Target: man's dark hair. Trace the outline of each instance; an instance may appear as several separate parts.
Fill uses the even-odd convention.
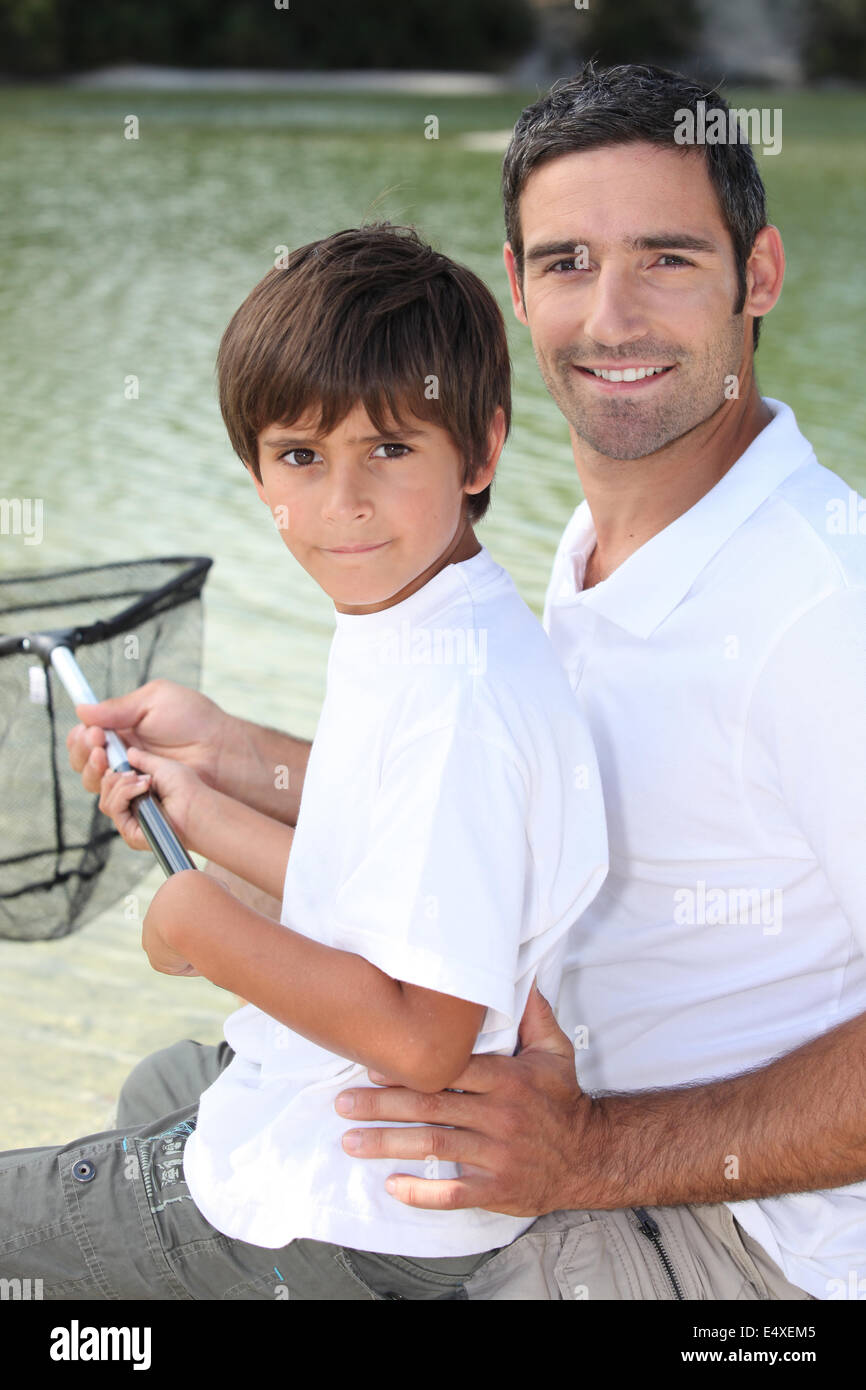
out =
[[[343,230],[288,254],[286,267],[271,269],[235,313],[222,338],[217,361],[220,409],[234,450],[260,478],[257,435],[270,424],[290,424],[317,410],[320,430],[328,434],[360,402],[378,431],[388,433],[389,415],[400,428],[407,424],[406,413],[445,428],[464,460],[463,483],[470,483],[487,460],[487,437],[498,405],[504,409],[507,432],[511,415],[511,369],[504,321],[497,302],[478,276],[425,244],[413,228],[384,222]],[[480,521],[489,506],[491,486],[466,498],[470,521]]]
[[[717,93],[680,74],[652,65],[628,64],[599,69],[590,59],[574,77],[558,81],[544,97],[521,112],[503,163],[502,184],[506,233],[514,253],[518,281],[522,288],[524,267],[519,201],[529,175],[540,165],[563,155],[621,143],[646,142],[687,153],[696,149],[703,154],[733,246],[739,292],[734,314],[742,313],[746,294],[746,266],[758,232],[767,224],[765,190],[750,146],[745,140],[693,145],[674,142],[674,131],[685,110],[693,113],[697,124],[697,101],[704,100],[707,121],[713,110],[722,110],[728,129],[728,103]],[[757,347],[761,319],[753,319],[753,346]]]

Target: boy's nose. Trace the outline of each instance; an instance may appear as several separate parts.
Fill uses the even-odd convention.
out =
[[[369,514],[372,506],[369,489],[369,480],[352,469],[335,469],[330,479],[326,482],[322,510],[323,518],[327,520],[340,521],[352,520]]]

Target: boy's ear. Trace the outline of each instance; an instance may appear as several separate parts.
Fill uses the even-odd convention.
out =
[[[489,430],[487,440],[487,460],[484,466],[464,489],[466,493],[475,494],[480,492],[492,482],[504,444],[507,431],[505,413],[502,406],[498,406]]]

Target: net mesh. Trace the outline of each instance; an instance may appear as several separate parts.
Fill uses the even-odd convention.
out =
[[[76,930],[122,897],[153,865],[152,857],[129,849],[69,764],[65,738],[76,721],[73,703],[55,672],[32,653],[19,650],[24,635],[72,628],[75,658],[98,699],[124,694],[159,676],[196,688],[200,682],[202,633],[201,589],[212,561],[206,557],[177,557],[0,578],[0,937],[22,940],[58,938]]]

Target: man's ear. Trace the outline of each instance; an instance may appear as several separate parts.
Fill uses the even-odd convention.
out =
[[[254,483],[259,496],[262,502],[270,506],[267,498],[264,493],[263,484],[257,476],[253,468],[247,460],[242,460]]]
[[[522,290],[518,279],[515,255],[509,241],[506,241],[503,248],[503,257],[511,291],[513,308],[515,315],[520,322],[527,326],[528,324]]]
[[[768,223],[757,235],[746,267],[747,283],[747,294],[744,307],[745,313],[757,317],[763,317],[774,307],[781,293],[785,270],[785,255],[781,237],[777,227]]]

